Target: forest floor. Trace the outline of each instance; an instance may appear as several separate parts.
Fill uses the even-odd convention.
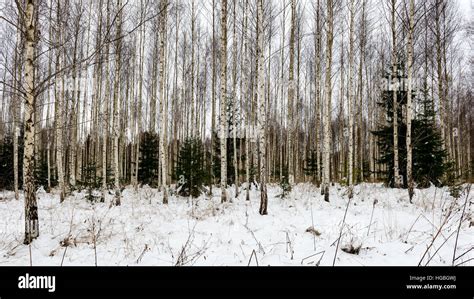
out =
[[[253,265],[314,265],[332,266],[348,200],[345,187],[331,186],[329,203],[323,200],[318,188],[310,184],[298,184],[286,198],[280,199],[281,188],[277,185],[269,185],[268,215],[259,216],[259,191],[251,190],[251,201],[245,201],[245,190],[230,202],[220,204],[220,190],[215,187],[213,197],[203,195],[195,200],[170,195],[169,204],[163,206],[161,192],[146,186],[136,191],[130,186],[123,191],[121,206],[110,206],[113,195],[108,195],[105,203],[92,203],[85,199],[86,192],[72,194],[60,205],[58,192],[48,194],[41,188],[38,192],[40,235],[30,246],[23,245],[24,227],[24,208],[23,195],[17,202],[11,192],[0,192],[0,265],[34,265],[63,266],[76,265],[169,265]],[[348,208],[335,264],[356,266],[369,265],[452,265],[457,232],[466,197],[469,202],[458,235],[455,264],[474,265],[473,256],[474,227],[472,209],[469,205],[473,192],[467,197],[465,191],[457,201],[450,196],[448,188],[431,188],[415,191],[414,204],[409,203],[407,190],[386,188],[381,184],[361,184],[355,187],[355,195]],[[229,195],[233,197],[234,188],[229,188]]]

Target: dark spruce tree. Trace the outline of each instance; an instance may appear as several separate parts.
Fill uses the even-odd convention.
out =
[[[4,137],[0,142],[0,190],[3,189],[13,190],[14,188],[13,146],[13,133],[11,133],[4,136]],[[23,141],[23,128],[20,132],[18,147],[18,184],[20,189],[22,188],[23,166],[23,151],[24,149],[22,139]]]
[[[317,158],[317,154],[316,150],[311,150],[310,155],[306,158],[305,162],[305,166],[303,169],[305,174],[311,176],[313,180],[313,183],[317,184],[317,175],[318,169]]]
[[[102,177],[97,175],[97,167],[94,161],[90,161],[87,165],[84,166],[82,170],[83,176],[83,180],[79,182],[80,186],[86,189],[87,192],[86,199],[92,202],[94,202],[101,198],[101,193],[98,191],[95,195],[93,191],[100,190],[102,183]]]
[[[48,168],[45,150],[35,154],[40,155],[40,158],[36,161],[35,166],[34,179],[35,177],[35,186],[40,187],[38,186],[43,186],[44,189],[47,189],[48,185],[47,174]]]
[[[187,138],[180,147],[176,170],[177,186],[178,194],[182,196],[190,197],[197,197],[201,195],[204,189],[203,185],[208,179],[208,174],[204,162],[204,148],[201,140],[197,138]]]
[[[448,164],[445,163],[446,153],[442,148],[442,142],[441,135],[435,124],[435,113],[432,99],[427,92],[423,92],[420,98],[414,90],[412,96],[418,110],[414,115],[412,122],[412,131],[413,179],[419,188],[427,187],[432,183],[438,186],[443,184],[442,179],[448,168]],[[382,92],[381,99],[377,104],[385,110],[386,116],[386,122],[378,128],[378,130],[371,132],[376,136],[381,155],[377,162],[386,165],[386,171],[382,173],[388,186],[393,187],[394,183],[393,171],[394,165],[394,155],[393,138],[394,134],[393,121],[393,92],[397,92],[398,108],[397,114],[398,120],[398,141],[400,174],[403,179],[403,187],[407,188],[406,161],[406,133],[407,127],[403,114],[405,111],[407,98],[406,73],[405,66],[399,63],[395,80],[390,80],[390,73],[386,73],[384,77],[389,83]],[[400,82],[395,88],[389,88],[390,82]]]
[[[147,184],[153,187],[155,187],[158,180],[159,154],[158,156],[159,141],[157,133],[148,132],[144,132],[141,137],[140,148],[139,170],[138,177],[138,181],[142,184]]]

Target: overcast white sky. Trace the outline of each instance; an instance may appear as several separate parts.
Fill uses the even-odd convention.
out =
[[[460,6],[460,7],[466,18],[471,18],[472,20],[472,13],[474,9],[474,0],[459,0]]]

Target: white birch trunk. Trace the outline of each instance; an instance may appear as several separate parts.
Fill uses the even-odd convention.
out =
[[[232,122],[233,128],[232,126],[233,138],[233,152],[234,174],[235,194],[235,198],[237,198],[239,194],[238,169],[237,144],[237,116],[236,118],[237,110],[237,99],[236,94],[237,94],[236,90],[237,86],[237,46],[236,23],[236,1],[234,1],[233,6],[233,66],[232,75],[233,79],[232,96],[232,100],[233,118]]]
[[[348,113],[349,121],[348,136],[349,134],[348,169],[349,193],[348,195],[350,199],[353,197],[353,183],[354,153],[354,128],[353,105],[353,101],[354,95],[353,88],[353,74],[352,67],[353,69],[354,51],[354,41],[353,37],[354,33],[354,0],[350,0],[350,10],[349,47],[349,61],[348,70],[349,74],[348,101]]]
[[[166,102],[165,93],[165,71],[164,73],[165,66],[165,62],[166,32],[167,5],[167,0],[162,0],[162,4],[161,8],[162,14],[160,30],[160,115],[161,125],[159,137],[160,155],[161,172],[163,197],[163,204],[168,204],[168,197],[167,174],[168,173],[167,166],[167,145],[166,130],[167,116],[168,112],[165,108],[165,100]]]
[[[295,93],[294,66],[295,56],[295,34],[296,26],[295,22],[296,18],[296,0],[291,0],[291,28],[289,50],[290,61],[289,62],[289,68],[288,91],[288,126],[287,141],[288,151],[287,149],[288,157],[288,181],[291,187],[293,186],[295,181],[294,172],[294,147],[293,149],[294,127],[293,112]]]
[[[324,146],[323,148],[324,164],[323,168],[324,172],[324,200],[329,201],[330,168],[330,129],[331,119],[330,115],[331,109],[332,84],[331,86],[332,57],[333,35],[333,0],[327,0],[327,16],[328,28],[326,42],[326,62],[325,85],[325,91],[326,99],[324,105],[323,119],[324,133]]]
[[[64,128],[63,117],[64,84],[64,75],[56,76],[55,89],[55,120],[56,158],[56,162],[58,182],[60,190],[60,202],[64,202],[66,195],[65,180],[64,176],[63,159],[64,146],[63,143],[63,132]],[[60,50],[57,50],[56,69],[57,70],[61,69],[62,62],[61,60],[62,54]],[[57,42],[61,44],[62,40],[61,32],[58,28],[57,38]],[[61,11],[60,6],[60,2],[58,2],[57,10],[58,8],[57,17],[59,23],[60,21],[60,15]],[[61,89],[59,93],[57,89],[59,84],[61,84]]]
[[[413,53],[414,49],[413,48],[414,21],[414,0],[410,0],[409,25],[407,52],[408,60],[408,84],[406,124],[407,124],[406,140],[407,156],[407,173],[408,191],[410,202],[411,204],[413,198],[414,190],[414,186],[412,174],[412,142],[411,138],[412,122],[412,91]]]
[[[400,188],[402,183],[400,179],[399,170],[399,166],[398,133],[398,109],[397,88],[395,82],[391,82],[393,89],[393,126],[394,134],[393,138],[394,148],[394,188]],[[392,0],[391,14],[392,20],[391,19],[392,33],[392,65],[393,63],[392,79],[396,81],[397,75],[397,60],[396,27],[396,0]]]
[[[227,137],[227,127],[226,102],[227,90],[226,86],[227,82],[227,35],[227,0],[222,0],[221,3],[221,73],[220,116],[220,140],[221,162],[221,202],[227,202],[227,194],[226,190],[227,184],[227,147],[226,143]]]
[[[34,55],[37,36],[35,15],[36,13],[34,0],[28,0],[26,3],[26,13],[23,26],[26,31],[25,58],[25,77],[24,88],[26,92],[25,111],[25,125],[24,148],[23,168],[24,180],[25,212],[25,235],[24,244],[30,244],[33,240],[39,236],[39,225],[37,201],[36,197],[34,181],[34,140],[35,124],[34,120],[35,102],[36,97],[35,92],[34,76],[35,70],[35,59]]]
[[[120,127],[119,123],[120,121],[119,117],[120,109],[119,105],[120,101],[120,81],[121,59],[121,37],[120,39],[122,22],[121,18],[122,12],[122,7],[121,0],[117,0],[117,8],[119,11],[117,18],[116,29],[116,39],[115,67],[114,86],[113,121],[113,166],[114,178],[115,200],[114,205],[121,205],[120,177],[119,164],[119,133]]]
[[[259,113],[258,119],[259,129],[258,135],[259,141],[260,171],[260,204],[259,213],[262,215],[267,215],[268,197],[267,193],[266,180],[267,175],[266,172],[266,138],[265,134],[266,122],[265,99],[264,94],[264,71],[263,38],[263,0],[258,0],[257,7],[257,55],[258,59],[257,68],[257,85],[258,91]]]
[[[110,85],[109,62],[109,42],[110,38],[107,38],[106,43],[105,51],[107,58],[105,64],[105,89],[102,120],[103,124],[103,132],[102,155],[102,197],[101,201],[105,201],[106,197],[106,192],[108,188],[107,183],[107,148],[109,128],[109,111]],[[110,22],[110,5],[109,0],[107,0],[106,25],[107,30],[109,30]]]

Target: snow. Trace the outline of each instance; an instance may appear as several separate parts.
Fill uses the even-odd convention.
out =
[[[332,266],[342,221],[347,203],[346,187],[336,185],[330,188],[330,203],[324,202],[318,188],[310,184],[298,184],[286,199],[279,198],[282,189],[277,185],[268,185],[269,198],[268,215],[258,215],[259,191],[251,190],[251,201],[245,201],[245,190],[235,199],[233,187],[228,189],[232,202],[220,204],[220,190],[214,187],[212,199],[204,195],[196,199],[170,196],[168,205],[162,205],[162,194],[156,189],[145,187],[138,190],[128,187],[123,191],[122,206],[110,206],[113,195],[108,195],[105,203],[90,203],[84,197],[86,193],[74,193],[60,205],[57,191],[49,194],[40,188],[38,192],[40,227],[40,237],[31,244],[31,258],[33,266],[86,265],[109,265],[214,265],[311,265]],[[362,184],[354,187],[355,195],[349,206],[335,264],[339,266],[400,265],[417,265],[427,249],[422,265],[451,265],[458,226],[466,194],[456,201],[451,197],[447,188],[432,187],[415,191],[414,204],[409,203],[407,190],[386,188],[381,184]],[[23,244],[24,216],[23,195],[17,202],[12,192],[0,192],[0,265],[30,265],[30,247]],[[473,212],[468,207],[459,234],[456,256],[468,251],[474,244],[474,226],[469,227]],[[455,261],[455,265],[467,260],[464,265],[474,265],[474,261],[468,261],[474,254],[474,249]],[[344,252],[351,246],[359,249],[358,255]],[[440,226],[442,231],[430,246]],[[368,231],[373,207],[372,222]],[[453,202],[452,213],[448,213]]]

